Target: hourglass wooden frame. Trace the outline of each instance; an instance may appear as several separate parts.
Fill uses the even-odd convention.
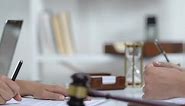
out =
[[[124,69],[125,74],[124,72],[126,79],[126,86],[133,86],[131,87],[141,86],[139,87],[143,86],[143,54],[142,56],[143,43],[139,42],[132,42],[128,43],[125,43],[125,63],[124,61],[125,65],[125,71]],[[138,47],[139,48],[141,49],[141,57],[140,55],[139,60],[140,64],[139,62],[140,66],[140,73],[141,79],[140,80],[141,82],[140,83],[136,83],[135,79],[134,75],[135,76],[134,70],[135,71],[134,67],[136,64],[136,62],[134,53]],[[126,55],[126,50],[129,48],[133,48],[132,63],[133,61],[132,68],[132,81],[130,85],[127,81],[127,77],[126,77],[128,70],[128,59]]]

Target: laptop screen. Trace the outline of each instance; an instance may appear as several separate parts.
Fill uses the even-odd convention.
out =
[[[22,25],[23,21],[21,20],[7,20],[4,27],[3,32],[0,43],[0,74],[3,75],[8,75],[10,68],[10,67],[14,53],[16,46],[20,33],[20,32]]]

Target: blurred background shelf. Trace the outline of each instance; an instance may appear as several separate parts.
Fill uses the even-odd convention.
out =
[[[176,54],[180,53],[184,53],[184,46],[185,44],[182,42],[170,42],[164,41],[166,42],[161,42],[159,43],[164,51],[169,54],[170,53],[175,53],[173,54],[178,53]],[[143,56],[146,57],[152,57],[156,56],[160,54],[160,52],[156,46],[153,42],[145,42],[143,48]]]
[[[166,53],[183,53],[184,51],[184,46],[185,44],[182,42],[176,42],[168,41],[170,42],[166,41],[163,41],[159,42],[159,43]],[[118,44],[120,45],[116,45],[116,42],[114,43],[105,44],[104,51],[106,54],[110,54],[115,55],[125,56],[125,52],[124,49],[125,51],[124,43],[126,42],[122,42]],[[154,43],[155,42],[147,41],[145,43],[144,41],[143,50],[143,57],[147,57],[148,58],[156,56],[160,54],[160,52]],[[120,46],[121,44],[121,47],[117,47],[115,46]]]
[[[97,62],[108,61],[115,58],[115,56],[107,55],[101,55],[103,54],[98,55],[94,55],[80,54],[79,55],[77,54],[75,55],[70,56],[54,55],[46,55],[38,56],[38,62],[58,62],[67,61],[80,62],[78,63],[83,62]]]
[[[170,41],[175,42],[183,42],[184,29],[180,29],[184,24],[178,21],[179,20],[184,19],[185,14],[178,14],[176,7],[180,7],[183,9],[182,1],[176,1],[175,3],[171,0],[106,0],[40,0],[31,3],[33,4],[32,10],[35,10],[34,4],[40,4],[40,8],[36,10],[38,14],[34,14],[35,19],[39,18],[41,13],[49,10],[51,14],[48,15],[52,17],[66,12],[70,14],[70,28],[72,40],[71,42],[74,44],[74,50],[73,54],[68,56],[60,53],[55,52],[50,55],[46,55],[39,53],[38,49],[39,45],[35,45],[35,58],[36,68],[39,73],[41,80],[45,82],[50,81],[51,78],[53,81],[65,83],[69,77],[72,73],[80,71],[85,72],[106,72],[111,73],[117,75],[124,75],[124,50],[121,51],[120,55],[115,55],[105,54],[104,49],[104,45],[108,43],[112,43],[131,41],[144,41],[146,36],[145,35],[145,20],[146,16],[151,14],[158,16],[159,40],[162,41]],[[39,42],[37,33],[35,34],[34,41]],[[147,51],[151,51],[152,47],[148,49],[148,46],[144,47]],[[155,54],[150,55],[152,57],[158,54],[154,53]],[[146,52],[147,56],[151,53]],[[71,65],[74,68],[70,68]],[[76,68],[79,71],[75,71]],[[43,24],[41,23],[38,22],[38,24]],[[181,47],[178,49],[182,50]],[[163,48],[166,50],[166,47]],[[59,79],[62,77],[62,80]]]
[[[11,71],[14,67],[16,65],[18,60],[22,59],[24,60],[24,64],[22,68],[22,72],[19,74],[18,78],[22,79],[35,80],[41,80],[45,82],[49,81],[54,83],[55,81],[59,83],[61,82],[64,83],[68,81],[61,78],[65,77],[68,78],[74,71],[67,68],[61,65],[60,61],[69,61],[75,66],[85,72],[98,72],[102,71],[109,72],[122,75],[124,67],[122,52],[119,56],[114,56],[109,54],[105,54],[104,48],[106,44],[118,42],[135,41],[143,41],[145,38],[145,17],[150,14],[158,16],[159,40],[162,41],[170,41],[180,43],[184,43],[185,39],[184,37],[185,33],[184,29],[185,21],[185,13],[181,10],[185,10],[185,0],[113,0],[12,0],[1,0],[0,3],[1,24],[0,29],[2,29],[4,24],[5,20],[10,19],[23,19],[24,21],[23,27],[12,64]],[[44,11],[50,11],[52,16],[65,12],[69,12],[71,15],[71,34],[73,38],[72,42],[75,46],[75,51],[72,57],[61,55],[60,56],[56,53],[48,55],[42,55],[40,52],[40,41],[38,38],[39,26],[44,25],[43,23],[39,21],[40,17],[46,12]],[[45,38],[47,40],[47,35],[43,34]],[[178,51],[174,52],[179,52],[182,50]],[[151,49],[149,46],[149,50]]]

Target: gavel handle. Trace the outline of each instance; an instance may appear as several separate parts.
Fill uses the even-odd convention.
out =
[[[112,99],[116,100],[130,103],[139,104],[146,106],[180,106],[182,105],[166,102],[158,101],[150,100],[135,98],[128,97],[114,96],[110,94],[107,94],[100,92],[92,90],[89,90],[89,96],[96,97],[104,98],[108,99]]]

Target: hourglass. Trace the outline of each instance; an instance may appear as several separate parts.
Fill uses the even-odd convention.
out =
[[[133,86],[131,87],[142,86],[143,84],[143,61],[142,50],[143,44],[140,42],[132,42],[128,43],[129,42],[125,43],[125,68],[126,84],[128,86]]]

